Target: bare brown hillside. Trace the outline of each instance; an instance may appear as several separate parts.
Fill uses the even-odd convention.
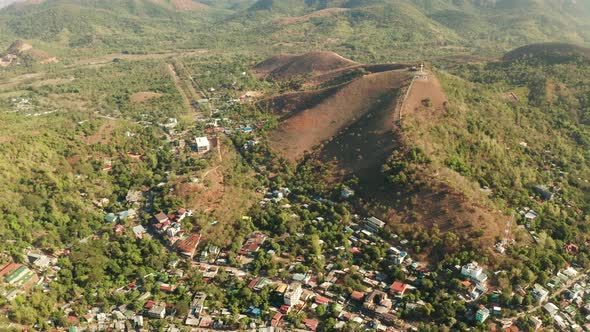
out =
[[[332,167],[330,178],[325,180],[339,183],[354,176],[358,179],[357,194],[360,199],[360,207],[370,214],[377,215],[397,229],[411,231],[415,229],[436,227],[443,232],[452,231],[465,241],[473,241],[490,249],[502,231],[507,217],[493,209],[477,185],[446,167],[432,164],[418,167],[409,185],[400,187],[389,183],[382,169],[393,153],[419,147],[428,153],[436,153],[428,147],[428,142],[410,129],[444,121],[449,101],[435,75],[410,71],[410,65],[401,64],[324,66],[324,70],[310,70],[314,64],[306,63],[302,68],[296,68],[292,57],[276,57],[259,65],[256,69],[269,75],[276,73],[297,73],[303,77],[305,91],[291,92],[264,100],[260,104],[280,116],[280,124],[269,136],[272,150],[296,164],[303,160],[317,162]],[[307,54],[306,59],[313,62],[314,57]]]
[[[265,78],[269,77],[278,80],[288,80],[298,76],[309,75],[316,75],[329,72],[335,70],[358,65],[357,63],[332,52],[313,52],[297,56],[289,55],[281,55],[273,57],[257,65],[254,69],[256,75],[260,78]]]
[[[273,149],[292,161],[300,159],[306,151],[311,152],[314,147],[332,138],[357,122],[370,113],[385,109],[390,113],[394,111],[391,105],[395,104],[395,91],[401,88],[408,78],[408,71],[399,70],[366,75],[341,86],[331,94],[311,107],[304,109],[295,109],[270,136]],[[390,122],[387,126],[389,131],[393,130],[394,123]]]

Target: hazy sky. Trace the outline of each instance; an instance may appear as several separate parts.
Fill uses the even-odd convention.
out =
[[[17,0],[0,0],[0,8],[4,7],[10,4],[19,1]]]

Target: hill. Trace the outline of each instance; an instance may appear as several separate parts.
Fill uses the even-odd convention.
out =
[[[516,49],[504,55],[503,60],[506,61],[529,60],[551,63],[559,63],[575,61],[579,59],[586,60],[590,60],[590,48],[582,47],[577,45],[564,43],[541,43],[537,44],[527,45]]]
[[[332,52],[315,52],[297,56],[281,55],[273,57],[260,63],[254,68],[257,75],[261,77],[270,78],[277,80],[288,80],[298,76],[307,75],[313,75],[324,74],[331,71],[357,65],[357,63]]]
[[[262,101],[263,108],[271,108],[280,118],[279,124],[269,135],[270,147],[281,156],[302,167],[310,163],[330,165],[330,174],[318,181],[329,183],[340,183],[355,179],[355,189],[364,202],[366,211],[380,216],[390,224],[403,228],[412,225],[429,229],[436,227],[443,232],[453,232],[465,240],[476,241],[480,245],[491,246],[501,231],[498,221],[507,218],[500,213],[494,212],[489,201],[463,177],[443,167],[424,164],[416,167],[413,179],[403,183],[390,180],[392,165],[402,162],[394,157],[411,153],[421,142],[403,130],[399,123],[414,122],[444,123],[448,100],[435,75],[418,75],[410,69],[411,65],[397,64],[365,65],[348,63],[344,67],[334,66],[332,70],[318,72],[306,63],[296,71],[306,89],[287,93]],[[258,64],[254,69],[270,74],[298,57],[321,63],[323,59],[317,52],[294,57],[277,56]],[[476,235],[478,229],[486,229],[486,236]],[[446,175],[438,178],[431,176],[434,172]],[[417,186],[409,183],[423,183]],[[335,81],[339,83],[325,85]]]
[[[54,63],[58,61],[56,57],[51,56],[45,52],[37,49],[34,49],[32,45],[26,43],[21,40],[17,40],[5,51],[0,54],[0,67],[5,67],[14,64],[20,64],[26,62],[39,62],[43,64]]]

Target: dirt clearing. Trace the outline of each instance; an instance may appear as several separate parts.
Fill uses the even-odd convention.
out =
[[[151,99],[158,98],[162,96],[162,94],[157,92],[152,92],[146,91],[148,92],[139,92],[135,93],[132,95],[130,97],[131,102],[138,103],[144,102]]]

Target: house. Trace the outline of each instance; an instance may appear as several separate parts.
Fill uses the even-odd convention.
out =
[[[23,265],[22,265],[9,274],[7,276],[5,280],[9,285],[21,285],[28,282],[35,274],[27,267]]]
[[[177,247],[178,250],[181,255],[188,257],[192,259],[194,256],[197,247],[200,242],[201,238],[201,235],[196,233],[191,233],[190,235],[181,241],[179,243]]]
[[[143,193],[141,191],[137,191],[129,190],[126,196],[126,201],[130,203],[136,203],[141,201],[143,197]]]
[[[292,282],[287,288],[283,296],[284,301],[285,305],[292,306],[298,304],[302,294],[302,288],[301,284],[297,282]]]
[[[181,222],[184,218],[188,216],[192,216],[192,210],[188,209],[188,210],[184,208],[180,208],[177,212],[176,214],[177,216],[177,222]]]
[[[16,269],[17,269],[22,265],[12,262],[8,264],[1,269],[0,270],[0,277],[1,277]]]
[[[549,315],[554,316],[559,310],[559,308],[554,304],[550,302],[543,306],[543,308]]]
[[[279,283],[276,288],[274,292],[282,296],[284,295],[288,288],[288,285],[283,283]]]
[[[132,230],[137,239],[142,239],[144,234],[146,233],[146,229],[141,225],[138,225],[134,227],[133,226]]]
[[[398,265],[402,265],[404,261],[407,256],[407,252],[404,251],[400,251],[396,254],[394,254],[393,259],[394,264]]]
[[[292,277],[293,281],[299,282],[303,284],[308,284],[311,279],[311,275],[304,273],[295,273]]]
[[[136,212],[134,209],[131,209],[123,211],[117,213],[117,216],[119,220],[125,220],[131,218],[131,219],[135,217],[136,216]]]
[[[118,216],[113,213],[107,213],[104,218],[105,222],[113,223],[118,221]]]
[[[340,194],[341,198],[346,199],[350,197],[354,196],[355,192],[355,191],[346,186],[344,186],[341,191]]]
[[[548,201],[552,200],[554,197],[554,193],[551,192],[547,186],[543,185],[535,185],[533,188],[535,192],[541,196],[544,199]]]
[[[164,305],[154,305],[156,304],[152,305],[148,312],[148,317],[158,319],[162,319],[164,318],[166,313],[166,309]]]
[[[483,269],[479,266],[477,262],[472,262],[465,265],[461,268],[461,275],[465,276],[469,278],[478,284],[482,284],[486,282],[487,280],[487,276],[483,271]]]
[[[259,232],[252,232],[254,233],[250,234],[248,238],[239,251],[240,256],[241,255],[250,255],[258,251],[263,243],[264,243],[267,237],[263,233]]]
[[[118,224],[114,226],[113,229],[116,235],[121,235],[125,233],[125,226],[120,224]]]
[[[195,139],[196,143],[196,148],[198,153],[204,153],[210,150],[210,143],[207,137],[198,137]]]
[[[541,328],[542,326],[542,322],[539,318],[535,316],[531,316],[529,319],[529,321],[532,325],[533,324],[535,330],[537,330]]]
[[[539,284],[535,284],[532,290],[532,294],[535,299],[538,303],[540,303],[544,302],[547,298],[549,294],[549,291]]]
[[[401,282],[399,281],[395,281],[391,286],[389,292],[391,295],[398,296],[403,296],[409,285]]]
[[[271,326],[273,327],[277,327],[279,324],[283,316],[284,315],[279,312],[277,312],[273,317],[271,321]]]
[[[378,233],[385,225],[385,222],[384,222],[377,218],[373,217],[368,217],[370,218],[365,219],[365,224],[364,224],[366,229],[372,232]]]
[[[317,327],[318,327],[319,321],[315,319],[305,319],[304,322],[305,326],[312,331],[316,331]]]
[[[165,283],[161,283],[159,288],[161,292],[162,291],[168,293],[172,293],[175,288],[169,284]]]
[[[173,237],[177,235],[181,230],[181,226],[178,224],[174,224],[166,230],[166,234],[170,237]]]
[[[196,292],[191,303],[191,305],[186,321],[185,320],[186,325],[197,326],[204,306],[205,300],[207,296],[204,292]]]
[[[48,256],[42,254],[30,253],[26,256],[30,264],[39,269],[44,270],[46,269],[51,265],[52,261]]]
[[[490,315],[490,312],[488,308],[482,307],[476,313],[475,320],[480,323],[481,323],[485,322]]]
[[[165,213],[161,212],[154,216],[154,219],[156,223],[163,223],[169,221],[169,219],[167,215]]]
[[[528,221],[532,221],[537,218],[539,214],[534,210],[530,209],[524,214],[524,218]]]
[[[317,296],[315,299],[315,303],[319,305],[326,305],[330,303],[330,300],[327,298],[321,296]]]
[[[365,300],[363,307],[369,310],[376,311],[381,307],[386,311],[390,310],[392,305],[391,301],[388,297],[386,293],[378,290],[374,290]]]
[[[257,318],[261,316],[261,309],[253,306],[250,306],[247,311],[246,314],[249,316]]]
[[[365,294],[361,292],[357,291],[353,291],[351,294],[351,298],[354,300],[358,301],[362,301],[363,297],[364,299]]]

